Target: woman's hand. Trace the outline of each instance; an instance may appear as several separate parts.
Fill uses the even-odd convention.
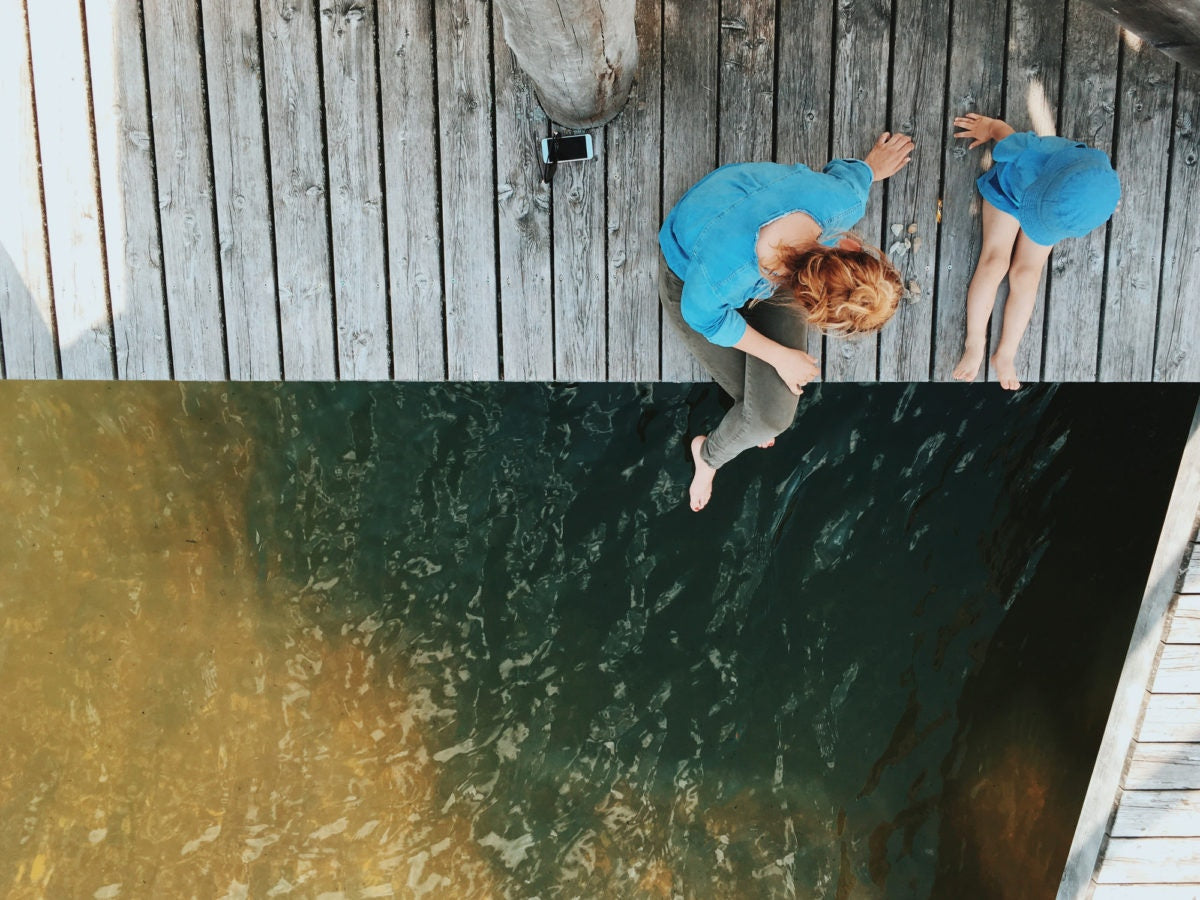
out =
[[[1014,129],[1002,120],[981,115],[977,113],[969,113],[964,116],[956,117],[953,123],[955,127],[963,130],[954,134],[954,138],[971,138],[972,142],[967,149],[974,149],[990,140],[1001,140],[1014,132]]]
[[[904,134],[884,132],[880,136],[864,160],[874,173],[873,181],[881,181],[895,174],[909,162],[915,145],[912,138]]]
[[[817,360],[806,352],[785,347],[781,347],[778,359],[773,362],[773,366],[790,391],[794,394],[799,395],[803,393],[802,388],[820,375],[820,368]]]

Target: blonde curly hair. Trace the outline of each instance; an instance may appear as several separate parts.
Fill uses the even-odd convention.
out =
[[[778,264],[769,279],[783,293],[790,293],[792,298],[776,300],[804,311],[809,325],[826,334],[850,336],[877,332],[893,317],[903,294],[901,275],[880,249],[863,242],[855,235],[843,235],[856,243],[856,247],[826,246],[821,244],[778,248]]]

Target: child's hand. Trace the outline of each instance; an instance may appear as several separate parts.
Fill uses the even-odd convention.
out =
[[[864,160],[874,173],[873,181],[880,181],[893,175],[909,162],[915,145],[911,137],[903,134],[892,134],[884,131],[880,136]]]
[[[971,138],[972,142],[967,149],[974,149],[990,140],[998,141],[1013,133],[1014,129],[1002,120],[981,115],[977,113],[970,113],[954,119],[954,126],[964,130],[955,134],[954,138]]]

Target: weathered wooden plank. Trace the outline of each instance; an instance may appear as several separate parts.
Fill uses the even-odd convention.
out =
[[[4,373],[9,378],[57,378],[59,373],[53,330],[53,311],[39,177],[39,156],[34,121],[33,81],[22,0],[0,0],[0,103],[0,119],[8,128],[8,138],[0,142],[0,195],[6,199],[4,213],[0,217],[0,338],[3,342]]]
[[[227,369],[221,294],[214,229],[211,179],[197,8],[190,0],[145,0],[144,11],[164,269],[174,377],[182,380],[226,378]]]
[[[1181,594],[1177,600],[1166,640],[1168,643],[1183,644],[1200,644],[1200,595],[1192,594]],[[1196,718],[1200,721],[1200,710]]]
[[[1191,0],[1091,0],[1094,4],[1152,45],[1181,63],[1194,69],[1200,65],[1200,8]]]
[[[92,119],[89,101],[81,5],[60,0],[47,0],[28,4],[28,18],[40,144],[45,207],[62,375],[67,378],[114,379],[112,328],[108,310],[104,255],[100,234],[100,214],[91,133]]]
[[[335,290],[339,374],[342,379],[386,379],[391,375],[390,320],[388,308],[378,110],[374,5],[350,0],[321,0],[321,43]]]
[[[1050,283],[1045,305],[1044,381],[1094,381],[1097,375],[1101,310],[1103,299],[1107,228],[1097,228],[1084,237],[1059,242],[1049,261]],[[1107,153],[1111,151],[1116,95],[1118,28],[1084,0],[1068,0],[1062,85],[1061,135],[1080,140]]]
[[[1059,104],[1065,0],[1011,0],[1009,14],[1009,31],[1005,77],[1006,81],[1004,119],[1017,131],[1032,131],[1044,135],[1055,134]],[[1046,277],[1044,272],[1036,292],[1036,302],[1015,359],[1017,376],[1024,381],[1035,381],[1041,377],[1042,342],[1045,305]],[[1007,296],[997,301],[990,324],[991,348],[996,347],[1000,339]],[[985,360],[987,380],[998,380],[989,358]]]
[[[85,0],[85,8],[108,277],[118,377],[124,379],[169,379],[170,357],[162,282],[162,264],[145,70],[143,64],[142,26],[137,4]]]
[[[980,197],[975,182],[991,155],[981,148],[968,152],[968,141],[950,137],[953,131],[948,122],[945,143],[941,240],[938,263],[934,345],[934,380],[950,380],[952,370],[961,356],[966,334],[966,294],[981,248]],[[948,92],[950,107],[945,116],[949,120],[973,110],[990,116],[1000,114],[1004,71],[1004,43],[995,37],[1005,31],[1006,4],[992,3],[981,5],[958,3],[953,7]]]
[[[1140,742],[1200,742],[1200,696],[1184,694],[1150,694],[1137,737]]]
[[[1200,205],[1196,201],[1200,194],[1200,73],[1179,67],[1171,162],[1171,193],[1168,199],[1158,331],[1154,376],[1155,381],[1200,381],[1200,318],[1194,304],[1200,277]]]
[[[859,0],[837,4],[835,73],[832,116],[833,154],[839,157],[863,157],[886,125],[889,90],[888,80],[892,5],[890,0]],[[866,335],[850,339],[831,337],[826,342],[825,379],[829,381],[863,382],[877,380],[878,335]],[[871,191],[865,214],[855,228],[869,243],[886,248],[883,224],[883,186],[876,184]]]
[[[548,120],[538,104],[531,82],[519,69],[514,55],[502,46],[497,48],[495,68],[498,231],[503,364],[505,381],[551,381],[554,376],[553,305],[551,281],[550,186],[540,178],[539,143],[548,133]]]
[[[486,6],[470,0],[448,0],[436,3],[437,69],[439,108],[439,152],[441,167],[442,226],[448,367],[450,379],[494,379],[500,376],[495,263],[495,185],[493,177],[494,144],[491,123],[492,86],[488,65],[491,31]]]
[[[1200,744],[1191,742],[1173,743],[1138,742],[1134,745],[1124,783],[1125,790],[1159,790],[1200,789]]]
[[[1200,837],[1200,791],[1177,790],[1159,791],[1122,791],[1110,834],[1114,837]]]
[[[939,227],[938,216],[943,142],[936,136],[946,134],[945,95],[945,60],[949,30],[949,6],[932,6],[922,0],[896,0],[894,58],[904,64],[894,66],[892,89],[892,125],[899,131],[914,136],[916,146],[909,165],[886,182],[885,249],[899,240],[908,242],[903,253],[893,254],[907,289],[896,316],[880,333],[879,378],[884,381],[925,381],[929,379],[933,334],[933,302]],[[904,227],[900,238],[890,234],[893,223]],[[916,234],[908,233],[908,226],[916,224]]]
[[[277,380],[282,375],[276,289],[267,172],[258,27],[254,7],[241,0],[202,0],[213,166],[230,377],[235,380]]]
[[[1147,885],[1120,885],[1097,885],[1090,900],[1200,900],[1200,885],[1169,885],[1165,884]]]
[[[663,101],[662,143],[663,147],[662,204],[659,221],[689,188],[715,166],[717,157],[718,32],[719,12],[718,0],[663,0]],[[686,349],[682,340],[668,324],[661,327],[662,379],[672,381],[705,381],[709,377]]]
[[[1175,883],[1193,881],[1200,883],[1200,842],[1184,838],[1111,838],[1107,844],[1105,854],[1096,877],[1097,883]]]
[[[382,99],[385,181],[387,185],[387,229],[394,365],[396,379],[442,380],[446,374],[437,164],[433,16],[433,6],[404,0],[379,0],[380,79]],[[502,107],[497,104],[497,119],[503,118]]]
[[[1200,693],[1200,655],[1194,646],[1183,644],[1169,645],[1163,647],[1159,660],[1152,687],[1153,693],[1166,694],[1183,694]]]
[[[1189,560],[1184,573],[1180,590],[1184,594],[1200,594],[1200,544],[1195,544],[1192,549]]]
[[[831,38],[835,14],[834,0],[808,0],[804,3],[782,2],[778,10],[778,91],[776,107],[776,160],[785,163],[803,163],[819,171],[830,158],[832,101],[830,88],[832,77],[833,58]],[[826,367],[824,337],[813,328],[808,332],[808,352],[821,361],[823,374]]]
[[[1200,403],[1195,410],[1147,580],[1146,587],[1098,753],[1081,810],[1057,896],[1061,900],[1085,896],[1100,849],[1137,728],[1165,626],[1166,613],[1174,595],[1179,563],[1193,538],[1196,517],[1200,509]],[[1131,790],[1135,785],[1127,777],[1125,787]],[[1194,787],[1182,784],[1167,787]],[[1137,745],[1139,749],[1157,745]]]
[[[1163,219],[1170,138],[1175,65],[1156,51],[1126,34],[1121,74],[1116,143],[1113,160],[1122,180],[1122,201],[1110,224],[1109,257],[1104,315],[1101,336],[1100,379],[1104,381],[1147,381],[1152,378],[1154,362],[1153,348],[1162,258]]]
[[[312,8],[295,0],[260,0],[264,79],[271,172],[273,225],[276,238],[277,279],[284,376],[294,380],[330,380],[337,375],[337,355],[334,332],[334,309],[329,242],[324,138],[322,130],[321,85],[316,17]]]
[[[606,316],[604,244],[605,128],[591,131],[597,157],[592,160],[559,165],[552,186],[553,216],[555,370],[558,380],[606,381]]]
[[[657,218],[648,207],[656,206],[661,176],[659,157],[661,145],[661,0],[640,0],[637,6],[636,25],[639,53],[639,71],[625,108],[606,126],[608,163],[607,254],[608,288],[608,379],[614,381],[657,380],[659,376],[660,319],[657,298]]]

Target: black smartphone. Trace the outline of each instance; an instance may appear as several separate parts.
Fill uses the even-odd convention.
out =
[[[541,150],[542,162],[546,164],[571,161],[592,159],[594,154],[591,135],[586,134],[549,137],[541,141]]]

